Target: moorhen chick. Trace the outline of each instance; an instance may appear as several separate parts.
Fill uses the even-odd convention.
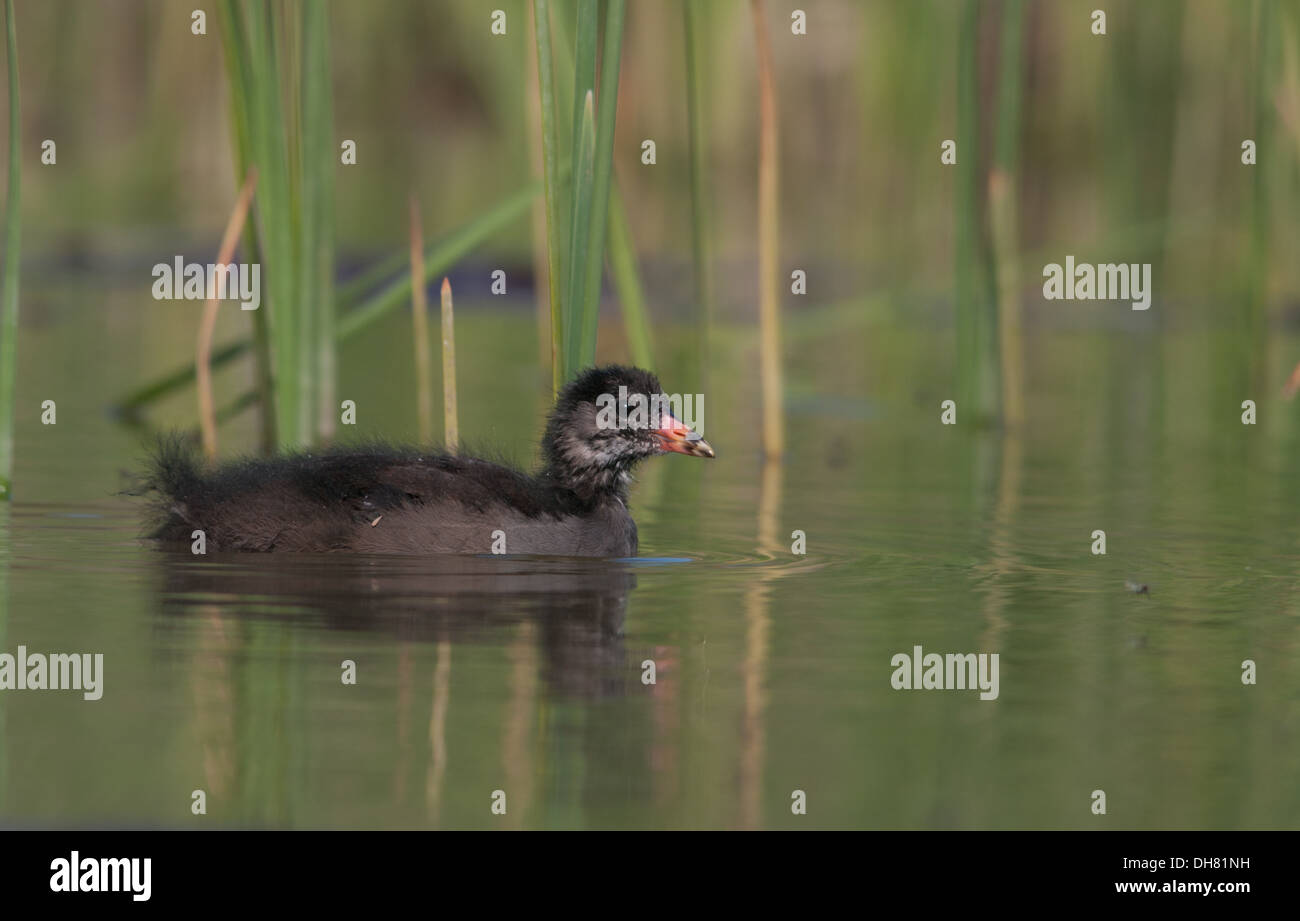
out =
[[[543,469],[534,475],[482,459],[375,444],[230,463],[207,473],[199,468],[193,455],[176,441],[164,442],[155,456],[145,486],[159,495],[156,510],[159,523],[152,538],[191,542],[193,530],[203,530],[207,548],[214,551],[428,553],[504,553],[612,557],[635,556],[638,548],[637,528],[626,504],[630,471],[644,457],[671,452],[714,458],[710,445],[669,411],[658,379],[644,369],[607,365],[585,371],[560,391],[542,441]],[[651,406],[655,395],[662,409],[654,419],[635,411],[638,405]]]

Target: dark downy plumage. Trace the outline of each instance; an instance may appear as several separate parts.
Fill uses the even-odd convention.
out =
[[[145,486],[156,494],[157,527],[150,536],[165,541],[191,541],[194,530],[203,530],[208,551],[431,553],[490,553],[504,545],[505,553],[619,557],[637,554],[637,529],[626,504],[630,471],[644,457],[670,452],[712,457],[714,452],[702,438],[667,413],[643,427],[610,427],[598,413],[598,397],[662,393],[658,380],[647,371],[611,365],[582,373],[559,393],[542,442],[544,466],[537,475],[478,458],[374,444],[229,463],[209,472],[202,470],[191,452],[175,439],[164,441],[155,455]]]

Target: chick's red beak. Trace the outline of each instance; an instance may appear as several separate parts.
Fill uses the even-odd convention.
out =
[[[666,451],[707,458],[715,458],[715,453],[711,446],[696,432],[668,412],[661,415],[659,427],[655,432],[659,439],[662,450]]]

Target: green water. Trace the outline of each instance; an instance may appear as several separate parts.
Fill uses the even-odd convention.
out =
[[[688,338],[663,344],[665,388],[706,394],[705,432],[719,458],[665,457],[648,462],[632,498],[645,558],[636,562],[355,557],[191,557],[142,542],[135,503],[115,494],[139,456],[139,436],[104,414],[111,397],[188,357],[194,320],[185,307],[117,298],[75,322],[33,310],[20,366],[17,497],[0,522],[1,651],[103,653],[104,693],[97,702],[70,691],[0,691],[0,825],[436,828],[1274,828],[1300,825],[1300,711],[1296,411],[1272,392],[1242,393],[1208,372],[1224,351],[1218,336],[1189,330],[1158,334],[1137,319],[1098,328],[1045,324],[1030,336],[1028,426],[1014,435],[939,422],[953,379],[952,332],[914,305],[848,304],[789,317],[788,458],[780,468],[759,465],[756,346],[749,332],[720,330],[707,383],[694,374]],[[544,403],[530,313],[458,302],[462,432],[528,463]],[[344,350],[339,396],[358,402],[357,436],[415,432],[405,320],[397,317]],[[894,691],[890,657],[919,645],[927,652],[999,653],[1000,696],[985,702],[973,691]],[[255,426],[247,417],[222,430],[224,454],[249,447]],[[190,392],[156,414],[163,425],[192,420]],[[1278,335],[1267,360],[1278,373],[1296,343]],[[1259,425],[1241,425],[1241,399],[1258,400]],[[245,368],[218,379],[227,399],[238,393]],[[55,399],[58,424],[41,425],[37,406]],[[206,792],[207,815],[191,814],[192,791]],[[1257,663],[1258,684],[1241,683],[1244,659]],[[1107,815],[1092,814],[1093,790],[1106,791]],[[1090,552],[1096,529],[1107,532],[1107,554]],[[807,814],[792,814],[792,792],[805,791]],[[793,530],[805,532],[807,554],[791,553]],[[341,682],[343,660],[356,663],[356,685]],[[493,791],[505,791],[505,815],[493,814]],[[644,661],[656,664],[655,684],[642,683]]]

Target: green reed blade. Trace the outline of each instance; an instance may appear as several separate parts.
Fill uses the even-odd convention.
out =
[[[590,226],[586,234],[587,253],[583,261],[582,311],[579,366],[592,365],[595,359],[603,257],[608,219],[613,158],[614,134],[617,106],[625,6],[624,0],[609,0],[606,10],[601,66],[599,117],[596,128],[593,175],[589,209]]]
[[[541,117],[549,292],[551,327],[552,376],[553,390],[558,390],[562,382],[564,335],[563,317],[564,283],[559,209],[561,191],[559,186],[557,119],[549,8],[548,0],[535,0],[533,5],[538,69],[539,103]]]
[[[12,494],[11,481],[13,462],[13,431],[19,310],[21,171],[20,104],[15,18],[12,0],[6,0],[5,7],[9,120],[8,155],[9,159],[6,201],[3,283],[0,289],[0,499],[10,499]]]

